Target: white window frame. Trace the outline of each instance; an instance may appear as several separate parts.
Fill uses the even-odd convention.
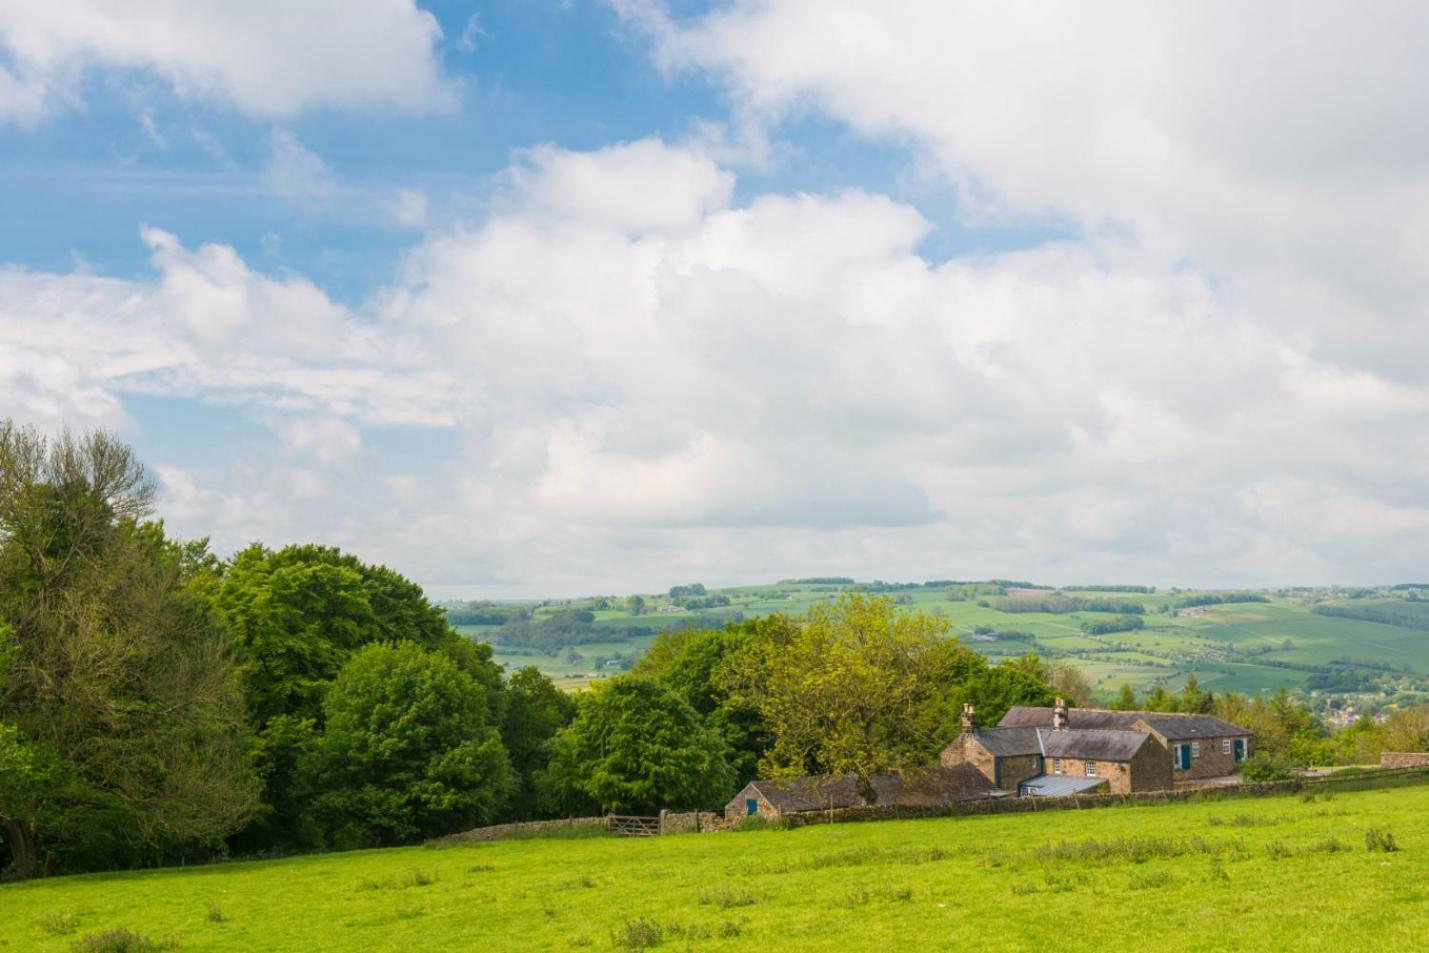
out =
[[[1053,773],[1060,776],[1063,772],[1063,766],[1062,759],[1056,757],[1053,761]]]
[[[1229,738],[1222,738],[1221,749],[1223,755],[1231,755],[1233,752],[1233,741]]]
[[[1097,777],[1097,765],[1095,761],[1084,761],[1084,773],[1086,777]]]
[[[1191,755],[1193,759],[1200,758],[1200,741],[1193,741],[1191,744]]]

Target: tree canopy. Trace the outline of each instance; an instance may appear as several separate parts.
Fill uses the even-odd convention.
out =
[[[393,844],[492,821],[514,788],[509,761],[494,720],[486,688],[458,668],[451,659],[412,642],[369,644],[352,655],[324,696],[325,732],[301,766],[302,784],[308,796],[307,818],[318,827],[317,841],[346,847]]]

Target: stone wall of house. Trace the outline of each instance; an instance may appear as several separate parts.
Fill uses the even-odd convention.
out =
[[[996,773],[1000,775],[999,786],[1002,790],[1015,792],[1020,782],[1044,773],[1043,758],[1039,755],[1027,755],[1025,756],[1006,756],[999,758]],[[994,775],[988,775],[990,779]]]
[[[750,798],[756,799],[757,805],[757,815],[767,820],[774,820],[780,816],[780,812],[763,794],[758,792],[752,784],[743,789],[726,805],[724,812],[725,821],[730,824],[736,824],[748,816],[746,800]]]
[[[1200,779],[1225,776],[1238,773],[1239,767],[1234,755],[1235,738],[1209,738],[1196,740],[1176,741],[1168,740],[1158,732],[1150,731],[1153,737],[1165,745],[1175,781]],[[1190,768],[1184,770],[1178,767],[1174,759],[1174,746],[1180,744],[1192,745],[1192,759]],[[1251,738],[1243,735],[1246,747],[1246,757],[1250,755],[1252,749]],[[1228,752],[1225,743],[1230,742]]]
[[[1406,768],[1429,767],[1429,752],[1381,752],[1381,767],[1388,768]]]
[[[960,764],[970,764],[987,778],[1004,790],[1015,791],[1017,783],[1043,773],[1042,757],[1037,755],[993,757],[972,735],[964,733],[940,753],[940,764],[945,767],[954,767]]]
[[[1169,752],[1154,735],[1145,742],[1130,763],[1130,779],[1129,791],[1134,793],[1165,790],[1173,788],[1173,771]]]
[[[1126,764],[1118,762],[1094,761],[1095,775],[1086,774],[1087,760],[1070,758],[1046,758],[1046,773],[1050,776],[1060,776],[1082,778],[1094,777],[1107,782],[1109,793],[1116,794],[1127,794],[1132,792],[1132,775]],[[1062,769],[1057,771],[1058,761]]]

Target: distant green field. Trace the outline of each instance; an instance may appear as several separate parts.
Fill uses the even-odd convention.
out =
[[[947,618],[953,632],[974,649],[996,660],[1033,650],[1044,656],[1067,658],[1084,670],[1097,689],[1110,693],[1126,682],[1142,692],[1159,683],[1174,691],[1193,670],[1205,687],[1251,693],[1301,687],[1315,672],[1342,665],[1407,671],[1419,689],[1429,688],[1429,630],[1315,614],[1314,604],[1386,609],[1429,620],[1429,602],[1411,602],[1386,594],[1354,600],[1326,598],[1326,593],[1270,595],[1267,603],[1234,603],[1177,610],[1177,602],[1198,592],[1129,593],[1061,589],[1060,596],[1139,603],[1144,609],[1145,629],[1096,636],[1082,632],[1082,623],[1113,618],[1114,613],[1081,610],[1067,613],[999,611],[999,600],[1008,597],[991,586],[961,586],[952,590],[939,586],[897,590],[887,593],[909,611],[925,611]],[[836,597],[843,585],[790,583],[709,591],[730,598],[730,606],[693,612],[663,613],[657,609],[670,600],[662,594],[646,594],[646,611],[636,616],[621,601],[595,612],[594,628],[611,628],[615,638],[537,655],[514,646],[494,645],[498,660],[509,666],[534,665],[569,687],[617,672],[646,649],[655,635],[626,636],[631,626],[654,630],[693,625],[719,626],[730,620],[778,613],[799,614],[818,602]],[[569,608],[589,607],[589,600],[542,604],[534,610],[537,621]],[[474,638],[488,639],[500,630],[487,626],[464,626],[462,630]],[[1033,641],[997,638],[995,632],[1029,633]],[[980,627],[993,629],[993,636],[973,634]],[[1039,598],[1041,591],[1022,597]]]
[[[66,953],[85,935],[123,927],[186,951],[508,951],[686,949],[721,951],[977,950],[982,951],[1374,951],[1423,949],[1429,937],[1429,787],[1336,794],[1331,800],[1282,796],[1031,814],[855,824],[637,839],[522,840],[438,849],[407,848],[135,873],[91,875],[0,885],[1,945],[30,953]],[[1370,828],[1391,834],[1398,851],[1367,851]]]

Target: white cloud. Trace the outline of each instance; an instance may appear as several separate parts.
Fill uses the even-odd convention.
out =
[[[1429,131],[1420,119],[1429,109],[1429,8],[1421,4],[1383,4],[1372,12],[1333,2],[1196,3],[1126,2],[1083,4],[943,2],[939,0],[735,0],[702,17],[676,21],[652,0],[611,0],[616,9],[653,39],[656,58],[668,69],[704,70],[725,84],[744,122],[772,124],[814,112],[833,117],[865,135],[911,145],[940,169],[970,222],[1072,222],[1083,234],[1130,233],[1137,245],[1166,262],[1191,261],[1252,307],[1260,322],[1311,341],[1322,356],[1418,381],[1429,362],[1429,272],[1420,266],[1429,250]]]
[[[1195,584],[1385,580],[1422,574],[1429,446],[1406,437],[1429,428],[1429,385],[1329,359],[1315,325],[1290,330],[1201,270],[1168,261],[1140,241],[1104,237],[935,263],[917,253],[930,224],[913,208],[876,194],[766,195],[735,205],[730,174],[690,149],[646,141],[581,155],[547,148],[522,158],[487,221],[429,236],[406,259],[402,278],[350,309],[302,278],[261,275],[225,245],[186,246],[165,231],[145,230],[156,274],[147,282],[9,272],[0,277],[0,393],[28,416],[104,420],[120,416],[125,393],[156,393],[248,407],[274,434],[267,456],[218,449],[212,469],[161,462],[174,528],[233,546],[249,540],[325,539],[394,565],[447,593],[462,582],[501,592],[615,592],[696,577],[712,583],[820,571],[900,578],[981,575]],[[388,443],[416,430],[447,435],[440,454],[418,455]]]
[[[0,51],[7,62],[0,66],[0,120],[35,122],[55,109],[79,103],[83,77],[92,70],[138,70],[158,76],[183,98],[218,103],[260,118],[287,118],[307,109],[327,107],[346,109],[380,107],[415,113],[450,108],[457,98],[453,84],[442,76],[433,48],[441,33],[435,18],[409,0],[308,0],[300,4],[271,0],[177,3],[167,0],[66,0],[36,4],[27,0],[0,0]]]
[[[397,224],[408,227],[416,227],[425,225],[429,210],[427,196],[421,189],[405,188],[399,190],[389,199],[388,207],[393,219]]]
[[[273,128],[269,137],[270,158],[262,176],[268,189],[278,196],[294,201],[311,201],[331,198],[337,190],[327,163],[318,155],[305,147],[289,130]]]

